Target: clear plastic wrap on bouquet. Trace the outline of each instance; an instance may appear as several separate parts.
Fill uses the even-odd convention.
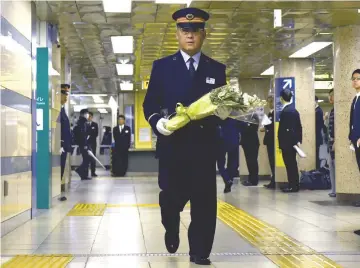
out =
[[[209,93],[206,94],[196,101],[191,104],[187,107],[185,107],[180,103],[177,104],[176,111],[176,115],[167,122],[165,126],[169,131],[174,131],[183,127],[192,120],[199,120],[212,115],[215,115],[222,119],[231,118],[241,121],[259,124],[259,120],[261,120],[263,113],[263,108],[266,102],[260,99],[255,95],[251,96],[246,93],[242,93],[237,82],[230,82],[230,84],[214,89]]]

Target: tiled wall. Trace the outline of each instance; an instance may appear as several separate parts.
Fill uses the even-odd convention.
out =
[[[32,95],[31,62],[31,3],[26,1],[18,2],[2,1],[1,4],[1,65],[0,75],[1,91],[1,179],[2,186],[1,197],[1,221],[3,230],[3,222],[20,214],[31,209],[31,164],[32,144],[31,146],[32,134],[31,99]]]

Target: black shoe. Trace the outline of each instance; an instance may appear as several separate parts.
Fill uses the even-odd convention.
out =
[[[231,192],[231,188],[233,184],[232,180],[231,182],[228,182],[225,184],[224,193],[228,193]]]
[[[88,177],[83,177],[85,178],[81,178],[81,180],[92,180],[92,178]]]
[[[207,258],[205,258],[194,256],[190,256],[190,262],[192,262],[198,265],[211,265],[211,261]]]
[[[241,185],[246,186],[257,186],[257,184],[253,184],[253,183],[249,181],[245,181],[241,183],[243,184]]]
[[[274,183],[270,183],[263,186],[266,188],[269,189],[275,189],[276,188]]]
[[[57,200],[62,201],[66,201],[68,199],[64,196],[61,197]]]
[[[94,174],[93,172],[92,177],[98,177],[98,176],[95,172]]]
[[[353,204],[353,206],[358,207],[360,207],[360,201],[356,202]]]
[[[282,189],[282,192],[286,193],[299,192],[299,188],[286,188]]]
[[[357,230],[353,232],[355,233],[355,234],[360,236],[360,230]]]
[[[177,233],[173,234],[175,233],[166,232],[165,235],[165,244],[167,249],[169,253],[176,253],[176,252],[178,249],[180,241],[179,238],[179,234]]]

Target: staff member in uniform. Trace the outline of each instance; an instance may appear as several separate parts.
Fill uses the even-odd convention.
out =
[[[257,186],[259,181],[258,173],[259,173],[258,161],[258,157],[259,149],[260,144],[258,136],[258,131],[259,125],[254,123],[241,122],[241,141],[240,143],[243,148],[249,173],[248,180],[242,182],[242,185],[247,186]]]
[[[89,138],[90,134],[88,122],[89,115],[89,111],[86,109],[82,109],[80,112],[80,116],[76,126],[75,135],[76,142],[79,146],[80,152],[82,156],[83,160],[81,165],[75,170],[82,180],[92,180],[88,176],[89,171],[90,157],[88,153],[88,150],[92,150],[91,149],[89,145]]]
[[[219,147],[219,151],[217,159],[217,164],[219,172],[222,177],[224,181],[225,185],[224,193],[231,192],[231,187],[233,183],[233,178],[237,176],[238,172],[239,160],[239,150],[240,130],[240,126],[239,121],[229,118],[222,122],[222,123],[219,127],[220,142]],[[227,165],[225,169],[226,155],[227,157]]]
[[[274,134],[274,100],[272,95],[268,96],[268,107],[272,110],[268,113],[268,117],[271,121],[271,124],[264,126],[264,128],[260,130],[265,133],[263,143],[267,148],[267,150],[268,158],[272,174],[270,183],[263,186],[269,189],[275,189],[275,155]]]
[[[128,168],[128,152],[130,147],[131,139],[131,131],[130,127],[125,125],[125,119],[124,115],[119,115],[118,120],[118,126],[113,128],[113,134],[115,142],[115,159],[114,163],[116,166],[112,169],[115,171],[115,175],[120,176],[125,176],[126,173]]]
[[[318,98],[316,95],[315,99],[315,103],[316,107],[315,111],[316,119],[316,168],[319,169],[320,167],[320,147],[323,143],[323,140],[322,131],[324,128],[324,117],[323,112],[318,103]]]
[[[98,124],[95,122],[93,122],[93,113],[91,112],[89,112],[89,120],[88,118],[89,124],[89,133],[90,131],[89,145],[94,155],[96,156],[97,143],[98,131]],[[97,177],[96,170],[96,163],[95,159],[91,158],[90,164],[91,166],[91,171],[92,177]]]
[[[293,146],[296,145],[300,145],[302,142],[302,127],[300,117],[298,111],[290,106],[293,95],[291,91],[285,88],[280,94],[280,99],[283,105],[283,109],[280,115],[280,120],[278,134],[279,147],[282,151],[283,158],[286,168],[288,179],[289,184],[287,188],[282,189],[282,191],[287,193],[292,192],[299,192],[299,175],[297,162],[296,155],[296,151]]]
[[[356,95],[352,103],[350,113],[350,126],[349,139],[351,143],[354,147],[357,161],[357,164],[360,172],[360,69],[356,69],[353,73],[351,78],[353,87],[356,91]],[[355,203],[355,206],[360,207],[360,201],[359,201]],[[360,235],[360,229],[358,232],[359,232]]]
[[[173,253],[177,251],[179,244],[179,235],[180,213],[187,202],[191,201],[191,221],[188,232],[190,252],[190,261],[202,265],[210,265],[209,256],[212,248],[216,226],[217,203],[216,176],[216,152],[218,139],[217,128],[220,120],[214,116],[191,122],[184,127],[174,132],[168,130],[163,126],[168,120],[161,117],[161,113],[174,114],[177,102],[187,106],[215,88],[226,85],[226,66],[210,58],[201,52],[201,47],[206,36],[205,23],[209,18],[209,14],[202,10],[195,8],[187,8],[176,11],[172,16],[177,24],[176,37],[179,43],[180,49],[176,54],[154,61],[147,93],[143,104],[145,117],[148,121],[157,135],[157,155],[159,159],[159,183],[161,190],[159,197],[163,224],[165,228],[165,243],[169,252]]]
[[[68,153],[71,153],[72,149],[72,138],[69,119],[64,108],[65,103],[67,102],[70,88],[70,84],[61,84],[61,110],[60,114],[61,130],[61,179],[63,178],[66,162],[67,157]],[[64,196],[62,196],[58,199],[61,201],[65,201],[68,199]],[[61,191],[64,192],[63,185]]]

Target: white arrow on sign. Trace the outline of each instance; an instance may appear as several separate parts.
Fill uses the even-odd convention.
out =
[[[289,88],[292,88],[292,79],[285,79],[284,81],[285,83],[283,87],[283,89],[286,89],[289,85]]]

